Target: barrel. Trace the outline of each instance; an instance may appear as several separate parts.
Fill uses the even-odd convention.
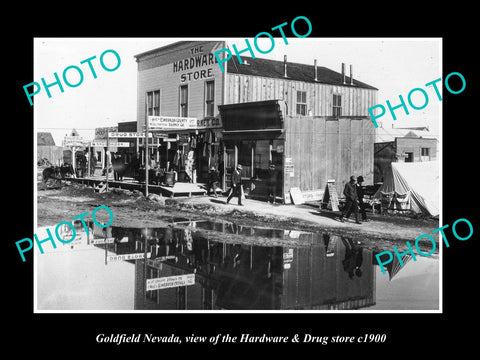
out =
[[[168,186],[174,186],[175,180],[175,173],[173,172],[166,172],[165,175],[165,184]]]

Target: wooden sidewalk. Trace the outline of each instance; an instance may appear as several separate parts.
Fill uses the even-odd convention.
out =
[[[172,198],[175,197],[182,197],[201,196],[206,195],[207,192],[203,183],[190,183],[176,182],[174,186],[170,187],[170,186],[155,185],[149,184],[148,189],[150,193],[158,194],[163,196]],[[141,191],[145,193],[145,183],[139,183],[130,178],[126,178],[122,181],[117,181],[109,180],[108,184],[109,188],[113,188],[126,189],[131,191],[136,190]],[[105,176],[94,176],[96,177],[82,178],[69,178],[65,180],[88,185],[97,188],[105,184]]]

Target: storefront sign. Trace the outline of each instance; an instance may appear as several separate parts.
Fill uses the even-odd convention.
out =
[[[290,269],[291,265],[291,264],[293,261],[293,249],[288,249],[286,253],[285,251],[283,254],[283,268],[286,269]]]
[[[283,253],[283,258],[284,262],[292,262],[293,260],[293,249],[288,249],[288,251]]]
[[[197,125],[196,129],[218,128],[222,128],[222,122],[220,118],[210,117],[212,118],[198,119],[197,121]]]
[[[222,128],[223,124],[220,118],[212,117],[201,119],[190,117],[181,117],[159,116],[148,116],[149,125],[149,129],[154,130],[194,130],[216,128]]]
[[[176,260],[176,256],[170,255],[171,256],[166,256],[158,257],[154,259],[147,259],[147,266],[160,269],[161,267],[162,262],[168,260]]]
[[[114,127],[107,127],[95,128],[95,139],[106,139],[107,137],[107,132],[114,132],[118,131],[118,127],[116,126],[112,126]]]
[[[104,244],[114,243],[115,238],[111,237],[107,238],[103,238],[95,239],[91,240],[91,244],[95,245]]]
[[[216,50],[217,46],[223,46],[222,43],[212,43],[213,47],[206,45],[195,46],[189,50],[189,57],[173,62],[173,73],[181,73],[180,78],[181,83],[204,79],[213,77],[213,66],[216,62],[215,56],[211,51]]]
[[[143,132],[109,132],[108,135],[111,138],[143,138],[145,137],[145,133]],[[152,137],[152,135],[150,132],[147,136]]]
[[[63,146],[88,146],[88,141],[86,141],[80,136],[65,136],[63,140]]]
[[[128,142],[119,142],[114,140],[110,140],[109,143],[109,147],[130,147],[130,143]],[[107,141],[105,140],[95,140],[91,142],[91,146],[94,147],[106,147],[107,145]]]
[[[285,158],[285,163],[284,168],[285,174],[289,174],[289,177],[294,177],[294,167],[293,163],[292,158]]]
[[[195,283],[195,273],[190,274],[175,276],[163,277],[159,278],[147,279],[146,284],[146,289],[147,291],[151,290],[155,290],[176,287],[194,285]]]
[[[156,138],[164,139],[168,138],[168,134],[164,133],[155,133],[154,136]]]
[[[129,260],[144,259],[145,257],[145,253],[140,253],[123,254],[119,255],[109,255],[108,257],[108,261],[122,261]],[[148,257],[152,254],[150,253],[146,253],[147,257]]]
[[[148,119],[149,124],[149,128],[153,130],[175,130],[192,129],[196,129],[197,120],[196,118],[186,117],[159,116],[149,116]]]

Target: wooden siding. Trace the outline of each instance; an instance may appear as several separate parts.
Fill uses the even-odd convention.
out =
[[[227,74],[226,79],[226,98],[225,103],[229,104],[277,99],[285,101],[287,106],[288,115],[296,116],[296,101],[297,91],[306,91],[307,99],[307,115],[310,110],[312,116],[333,116],[333,94],[341,95],[342,105],[342,116],[369,116],[367,109],[372,106],[376,105],[377,90],[348,86],[339,86],[317,83],[309,83],[284,79],[276,79],[257,76],[237,74]]]
[[[285,176],[284,192],[287,193],[291,187],[298,187],[302,190],[323,190],[328,179],[336,179],[338,195],[342,195],[344,185],[351,175],[363,176],[366,184],[373,184],[373,174],[374,126],[369,118],[354,119],[350,118],[341,118],[336,120],[326,117],[299,117],[285,116],[285,123],[286,138],[284,158],[291,158],[294,166],[294,176],[290,177],[288,172]]]
[[[162,55],[161,51],[153,55],[146,56],[144,60],[140,60],[138,65],[137,80],[137,118],[138,130],[144,124],[146,109],[146,93],[155,90],[160,90],[160,115],[167,116],[180,116],[180,86],[184,85],[188,85],[188,117],[195,117],[199,119],[204,119],[206,113],[205,104],[205,83],[211,80],[215,80],[214,116],[218,115],[218,110],[217,106],[223,104],[223,91],[224,85],[223,80],[224,74],[220,69],[218,65],[209,63],[189,69],[174,71],[174,62],[188,59],[191,57],[201,56],[206,55],[209,59],[211,52],[223,42],[205,42],[203,45],[205,52],[197,55],[191,55],[190,48],[183,44],[174,52],[169,51]],[[200,71],[209,71],[212,76],[182,81],[181,76]]]
[[[213,67],[214,76],[210,78],[181,83],[179,74],[171,72],[171,66],[166,66],[145,70],[138,73],[137,112],[137,120],[138,124],[143,124],[145,117],[145,101],[146,93],[155,90],[160,90],[160,115],[167,116],[180,116],[179,93],[181,85],[188,85],[188,116],[200,119],[205,118],[205,85],[206,81],[215,80],[215,111],[214,115],[218,115],[218,111],[217,106],[222,104],[223,88],[220,71]]]

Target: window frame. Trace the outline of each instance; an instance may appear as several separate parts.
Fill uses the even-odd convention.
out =
[[[180,85],[179,90],[179,116],[182,117],[188,117],[189,109],[189,89],[188,84],[184,84],[186,85]],[[183,99],[183,90],[185,90],[185,99]]]
[[[159,116],[160,114],[161,100],[160,95],[161,97],[161,93],[160,89],[158,89],[154,90],[146,91],[145,96],[146,116]],[[156,99],[158,99],[158,107],[156,103]],[[158,93],[158,97],[154,96]]]
[[[205,80],[204,91],[204,116],[215,116],[215,79]],[[212,97],[210,100],[208,96],[209,94],[208,90],[209,84],[212,84]],[[209,112],[209,107],[211,106],[212,113],[210,115]]]
[[[305,90],[296,90],[296,115],[306,116],[307,114],[307,91]],[[300,102],[299,99],[299,94],[300,96]],[[302,110],[298,111],[300,110],[298,109],[304,109]],[[304,98],[304,99],[301,98],[305,97]]]
[[[337,93],[334,93],[332,97],[332,116],[338,118],[342,116],[342,95]]]

